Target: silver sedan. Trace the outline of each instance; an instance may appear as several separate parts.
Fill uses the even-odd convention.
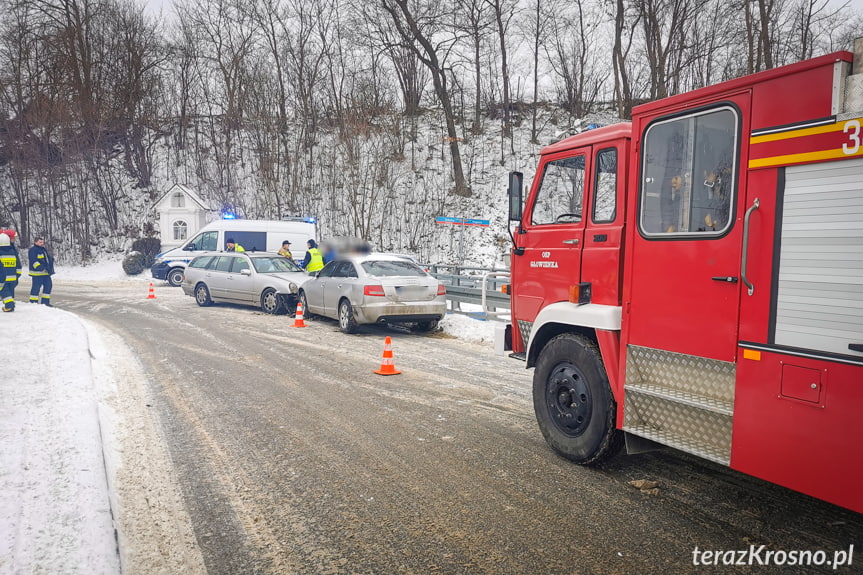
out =
[[[445,286],[413,262],[396,256],[384,254],[371,254],[339,257],[327,264],[323,269],[301,286],[299,294],[305,312],[337,319],[341,330],[346,333],[355,333],[359,325],[378,323],[413,323],[421,331],[433,331],[446,312],[446,293]]]
[[[193,259],[185,269],[185,276],[181,286],[185,294],[192,296],[200,307],[220,302],[226,302],[253,305],[270,314],[283,314],[294,309],[298,300],[299,287],[309,278],[294,262],[277,254],[260,252],[230,253],[219,252],[201,255]]]

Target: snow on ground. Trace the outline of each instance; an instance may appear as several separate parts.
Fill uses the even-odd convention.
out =
[[[5,338],[5,376],[0,381],[0,574],[46,573],[81,574],[120,574],[121,563],[111,503],[115,496],[108,489],[116,454],[103,452],[103,439],[130,422],[116,422],[104,399],[112,393],[112,382],[105,380],[105,364],[113,357],[124,357],[116,338],[102,337],[75,315],[57,308],[28,304],[29,281],[23,281],[16,290],[16,312],[0,314]],[[153,281],[148,273],[127,277],[119,260],[110,260],[82,267],[58,267],[55,278],[64,281]],[[441,323],[442,330],[462,339],[493,344],[495,327],[499,322],[478,320],[466,315],[449,313]],[[461,305],[463,310],[477,312],[478,306]]]

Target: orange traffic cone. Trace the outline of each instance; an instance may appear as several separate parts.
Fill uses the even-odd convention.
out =
[[[156,299],[152,282],[150,282],[149,285],[149,293],[146,299]]]
[[[297,304],[294,324],[290,327],[307,327],[304,321],[303,310],[302,302],[298,302]]]
[[[393,357],[391,337],[387,336],[385,340],[385,344],[380,370],[374,370],[374,373],[382,375],[392,375],[399,374],[402,372],[395,369]]]

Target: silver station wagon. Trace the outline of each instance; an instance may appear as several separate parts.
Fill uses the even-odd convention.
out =
[[[341,330],[346,333],[355,333],[359,325],[378,323],[412,323],[420,331],[430,331],[436,329],[439,321],[446,314],[446,291],[444,285],[413,262],[398,256],[383,254],[370,254],[337,257],[301,286],[299,293],[304,312],[337,319]]]
[[[269,314],[283,314],[295,309],[298,298],[299,287],[310,277],[292,261],[275,253],[257,252],[224,253],[206,253],[194,258],[187,266],[181,287],[186,295],[193,296],[197,304],[202,307],[221,302],[254,305]]]

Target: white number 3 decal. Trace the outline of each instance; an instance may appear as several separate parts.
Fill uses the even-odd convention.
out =
[[[850,132],[849,138],[849,142],[843,143],[842,150],[847,155],[852,155],[857,154],[861,147],[861,125],[859,120],[853,120],[846,122],[843,131],[846,134]]]

